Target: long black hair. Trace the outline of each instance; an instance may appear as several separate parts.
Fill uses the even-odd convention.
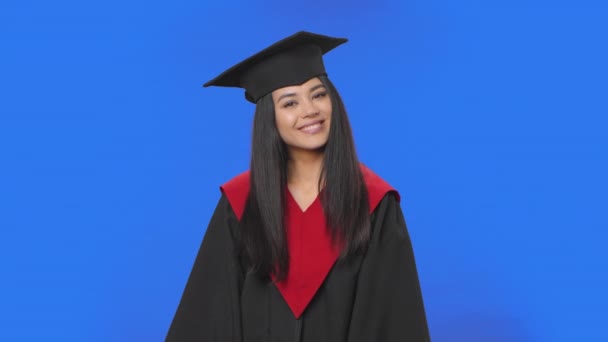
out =
[[[253,126],[250,172],[250,190],[241,223],[241,248],[247,261],[248,268],[263,278],[268,278],[272,273],[278,281],[284,279],[288,271],[289,256],[284,225],[285,195],[286,195],[288,150],[276,127],[274,106],[272,95],[268,94],[257,101]],[[326,88],[332,102],[332,114],[328,140],[324,148],[323,166],[319,183],[320,192],[323,179],[325,185],[320,199],[334,243],[338,243],[342,248],[341,259],[363,251],[367,248],[371,232],[370,218],[367,191],[356,153],[351,128],[343,102],[335,87],[327,77],[323,75],[318,77]]]

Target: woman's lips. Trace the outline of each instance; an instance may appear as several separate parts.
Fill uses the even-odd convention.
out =
[[[324,121],[320,120],[302,127],[298,129],[305,133],[310,134],[315,134],[321,132]]]

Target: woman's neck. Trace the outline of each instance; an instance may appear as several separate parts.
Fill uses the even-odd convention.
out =
[[[297,187],[304,190],[318,190],[319,181],[323,164],[324,153],[319,151],[290,151],[290,157],[288,161],[287,168],[288,185],[291,187]]]

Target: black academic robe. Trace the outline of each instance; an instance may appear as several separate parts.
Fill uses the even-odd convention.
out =
[[[411,243],[399,202],[399,195],[392,189],[367,183],[370,194],[372,233],[369,247],[365,254],[338,261],[333,264],[310,300],[301,311],[297,311],[285,298],[285,291],[272,282],[262,280],[246,270],[238,257],[236,247],[239,231],[239,220],[242,210],[234,202],[245,201],[243,197],[222,195],[207,230],[166,339],[167,342],[288,342],[397,342],[426,342],[430,340],[420,287]]]

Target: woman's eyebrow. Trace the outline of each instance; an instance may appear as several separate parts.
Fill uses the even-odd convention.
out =
[[[324,84],[318,84],[314,86],[310,89],[310,92],[316,91],[315,90],[320,88],[325,87]]]
[[[293,93],[287,93],[282,95],[277,99],[277,103],[278,102],[284,98],[289,97],[295,96],[297,94]]]
[[[286,93],[282,95],[277,99],[277,103],[278,102],[284,98],[289,97],[295,96],[297,94],[293,93]],[[325,86],[322,84],[318,84],[314,86],[308,91],[312,92],[320,88],[324,88]]]

